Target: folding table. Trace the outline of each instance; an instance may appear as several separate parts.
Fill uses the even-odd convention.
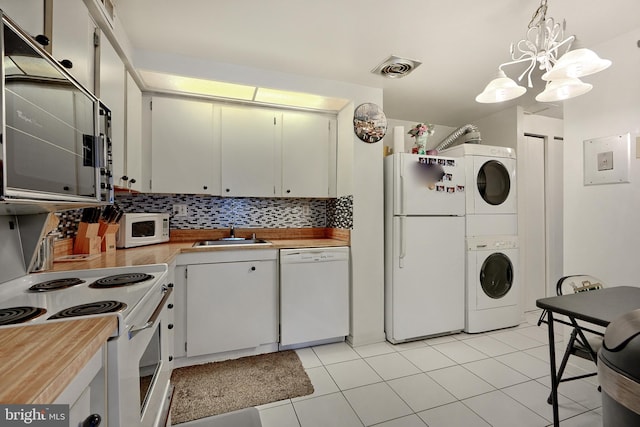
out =
[[[559,427],[558,405],[557,400],[558,382],[556,368],[554,330],[554,321],[573,326],[578,325],[583,331],[602,334],[576,322],[581,321],[604,327],[620,316],[630,311],[640,308],[640,288],[627,286],[618,286],[577,293],[538,299],[535,304],[544,311],[543,316],[546,320],[541,317],[541,321],[548,324],[551,384],[551,395],[552,399],[554,427]],[[567,316],[572,323],[566,322],[560,319],[555,319],[554,314]]]

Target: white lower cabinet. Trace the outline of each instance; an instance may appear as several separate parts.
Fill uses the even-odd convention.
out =
[[[105,345],[96,352],[82,369],[77,374],[71,382],[55,400],[53,404],[64,404],[69,405],[69,426],[85,425],[84,423],[94,418],[95,414],[103,421],[101,425],[105,425],[106,413],[106,395],[107,391],[106,372],[105,368],[106,358]]]
[[[223,262],[192,264],[186,265],[186,357],[192,357],[254,348],[266,344],[273,344],[278,342],[278,295],[276,258],[270,259],[247,260],[235,262]]]

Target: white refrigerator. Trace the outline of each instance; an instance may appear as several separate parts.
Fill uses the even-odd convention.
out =
[[[385,330],[387,341],[398,343],[430,336],[460,331],[464,328],[465,308],[465,179],[464,158],[418,155],[401,153],[384,157],[385,216]]]

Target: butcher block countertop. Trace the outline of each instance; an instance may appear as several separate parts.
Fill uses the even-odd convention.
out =
[[[236,229],[235,236],[250,238],[254,232],[258,238],[266,240],[270,245],[227,246],[223,247],[212,246],[192,247],[195,242],[203,240],[215,240],[229,235],[229,230],[171,230],[171,242],[126,249],[119,249],[112,253],[101,253],[96,257],[88,260],[68,262],[55,262],[52,271],[62,271],[101,268],[123,267],[164,263],[171,263],[180,253],[188,253],[214,251],[303,248],[350,246],[350,230],[321,229]]]
[[[18,326],[0,329],[0,364],[3,368],[0,377],[0,404],[51,404],[64,390],[113,333],[117,327],[117,317],[110,315],[85,319],[78,319],[48,322],[25,326]]]

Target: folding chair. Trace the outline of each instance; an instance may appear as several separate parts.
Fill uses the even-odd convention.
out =
[[[584,333],[583,329],[577,323],[575,319],[569,317],[569,325],[573,327],[557,374],[558,384],[562,382],[596,376],[597,372],[580,375],[562,379],[562,376],[566,367],[569,357],[574,356],[591,361],[597,365],[597,353],[602,345],[603,337],[598,335],[594,335],[587,338]],[[603,288],[604,286],[600,280],[590,275],[569,275],[559,279],[556,286],[557,295],[565,295],[573,293],[586,292]],[[548,403],[551,404],[551,396],[549,396]]]

